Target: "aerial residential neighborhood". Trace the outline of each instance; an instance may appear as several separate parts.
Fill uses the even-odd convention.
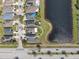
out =
[[[0,59],[79,59],[79,0],[0,0]]]
[[[29,43],[39,43],[39,40],[37,35],[38,29],[38,25],[35,24],[37,20],[36,18],[39,11],[39,7],[40,9],[39,4],[39,0],[25,0],[27,1],[23,0],[17,0],[19,1],[11,0],[3,0],[2,2],[3,8],[2,9],[2,13],[1,17],[3,22],[2,23],[3,28],[4,30],[3,31],[4,33],[2,37],[0,37],[4,40],[1,40],[3,44],[4,41],[5,43],[11,41],[11,40],[15,40],[15,42],[19,40],[26,40],[28,44]]]

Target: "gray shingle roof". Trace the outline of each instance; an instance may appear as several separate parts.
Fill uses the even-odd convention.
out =
[[[11,27],[13,22],[11,21],[6,21],[3,23],[3,27]]]
[[[27,7],[26,12],[27,13],[35,13],[38,8],[33,6],[29,6],[31,7]]]

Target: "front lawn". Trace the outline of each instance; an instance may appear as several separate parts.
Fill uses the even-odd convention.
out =
[[[17,44],[16,43],[12,44],[14,43],[0,43],[0,48],[16,48],[17,46]]]

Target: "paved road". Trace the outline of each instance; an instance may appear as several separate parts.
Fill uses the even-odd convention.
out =
[[[21,59],[39,59],[41,57],[43,59],[61,59],[59,58],[64,57],[66,59],[79,59],[79,55],[67,55],[69,56],[61,55],[51,55],[53,56],[47,55],[36,55],[38,56],[29,55],[28,52],[32,52],[30,51],[35,50],[36,52],[37,48],[32,49],[30,48],[25,49],[13,48],[8,48],[10,49],[7,48],[3,49],[5,48],[1,48],[0,51],[0,59],[14,59],[15,56],[17,56]],[[72,49],[74,48],[67,49],[69,48],[59,48],[61,49],[57,48],[59,49],[58,52],[62,52],[60,51],[65,50],[69,52],[73,52],[71,51],[75,52],[79,50],[78,48]],[[46,49],[44,48],[40,51],[45,51],[43,52],[50,50],[53,52],[54,52],[56,51],[57,53],[56,48],[50,48],[52,49],[48,48]]]

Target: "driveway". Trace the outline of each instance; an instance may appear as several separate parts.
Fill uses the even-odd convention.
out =
[[[18,44],[18,48],[23,48],[22,45],[22,39],[26,38],[25,37],[24,33],[25,35],[24,25],[20,23],[22,22],[19,21],[19,18],[18,20],[13,22],[13,24],[14,26],[17,22],[17,26],[18,32],[14,31],[14,32],[16,35],[17,36],[13,36],[17,39]]]

